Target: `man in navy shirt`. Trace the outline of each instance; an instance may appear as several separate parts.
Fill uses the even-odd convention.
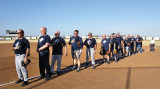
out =
[[[79,31],[77,30],[74,31],[74,36],[70,38],[69,45],[71,45],[72,59],[73,57],[74,63],[72,70],[73,70],[76,68],[76,64],[78,61],[78,65],[77,72],[81,71],[80,70],[80,65],[81,61],[80,60],[81,50],[83,47],[83,43],[82,38],[78,36]]]
[[[127,35],[128,37],[129,42],[130,41],[129,49],[128,56],[131,56],[131,38],[129,34]]]
[[[104,51],[103,56],[104,62],[105,60],[105,55],[107,55],[107,63],[107,64],[111,63],[109,61],[109,55],[111,51],[110,52],[111,47],[110,40],[106,38],[106,35],[101,36],[104,38],[102,39],[101,43],[104,50],[103,53]],[[108,53],[109,54],[107,54],[107,53]]]
[[[130,47],[131,39],[130,41],[129,36],[126,36],[124,43],[126,44],[125,55],[126,57],[130,55]]]
[[[112,61],[113,57],[113,53],[112,55],[114,47],[113,45],[114,45],[113,35],[112,33],[109,37],[111,46],[111,52],[110,57]]]
[[[140,42],[141,46],[141,50],[142,50],[142,46],[143,42],[142,44],[143,40],[143,39],[140,35],[141,40],[142,38],[142,42]]]
[[[142,53],[141,47],[141,43],[143,39],[139,36],[141,35],[137,35],[136,42],[136,53],[138,53],[137,48],[139,49],[140,53]]]
[[[65,49],[65,56],[69,55],[68,54],[66,43],[64,39],[60,37],[60,32],[58,31],[55,32],[55,37],[51,40],[50,45],[51,47],[52,45],[52,55],[51,70],[51,74],[53,74],[54,66],[57,59],[57,74],[60,75],[61,73],[61,62],[63,51],[63,46]]]
[[[24,37],[24,31],[21,29],[20,28],[17,32],[18,38],[14,43],[13,45],[13,49],[15,52],[15,60],[16,68],[19,80],[14,83],[19,83],[23,81],[24,81],[22,85],[23,86],[29,85],[28,84],[28,74],[27,70],[25,66],[22,66],[22,62],[23,60],[25,64],[26,63],[29,55],[30,53],[30,45],[29,41],[25,38]]]
[[[117,58],[118,60],[117,55],[118,54],[113,54],[113,51],[116,50],[116,35],[114,34],[112,34],[111,41],[111,54],[112,56],[111,57],[115,59],[115,63],[119,62],[118,61]]]
[[[119,33],[117,33],[116,36],[116,46],[118,46],[118,52],[117,50],[119,58],[122,58],[123,56],[123,51],[124,43],[123,45],[124,41],[123,43],[123,38],[121,37]],[[119,44],[121,45],[118,45]]]
[[[131,54],[134,55],[135,49],[135,42],[136,40],[132,34],[131,37]]]
[[[41,31],[42,36],[38,39],[37,50],[37,51],[39,54],[39,62],[40,74],[40,78],[44,78],[46,76],[46,80],[49,80],[50,78],[50,72],[49,57],[49,48],[50,36],[48,36],[46,32],[47,32],[47,28],[46,27],[42,27],[40,31]],[[45,73],[45,68],[46,70],[46,75]]]
[[[92,68],[95,69],[95,65],[94,67],[95,63],[94,55],[96,51],[95,51],[97,47],[97,44],[95,39],[93,38],[92,37],[92,33],[88,33],[88,37],[84,42],[85,47],[86,45],[86,66],[85,67],[87,68],[89,64],[89,56],[91,56],[92,64]]]

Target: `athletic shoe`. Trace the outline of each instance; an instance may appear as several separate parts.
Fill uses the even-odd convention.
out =
[[[79,72],[80,70],[80,68],[76,68],[78,69],[75,71]]]
[[[90,63],[86,63],[85,68],[87,68],[89,64]]]
[[[56,72],[58,73],[56,74],[61,75],[61,72],[59,71]]]
[[[95,69],[95,67],[96,66],[92,65],[92,69]]]
[[[20,83],[24,81],[20,79],[15,82],[16,83]]]
[[[110,64],[109,60],[108,62],[107,60],[107,64]]]
[[[46,77],[46,81],[50,80],[52,78],[50,77]]]
[[[53,71],[52,73],[51,71],[50,75],[54,75]]]
[[[28,81],[24,81],[22,85],[23,86],[24,86],[28,85]]]
[[[119,61],[115,60],[115,64],[116,63]]]
[[[42,79],[46,77],[41,75],[37,78]]]
[[[76,69],[76,66],[73,66],[72,70]]]

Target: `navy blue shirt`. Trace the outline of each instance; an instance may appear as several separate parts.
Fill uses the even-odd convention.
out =
[[[54,43],[56,44],[52,46],[52,55],[62,55],[63,51],[63,46],[67,45],[66,44],[65,40],[63,38],[59,37],[57,39],[56,37],[52,39],[50,43],[50,44]]]
[[[128,37],[128,39],[124,39],[126,40],[124,41],[126,45],[126,46],[130,46],[131,41]]]
[[[111,44],[111,49],[114,49],[114,46],[116,42],[116,38],[114,38],[110,40]]]
[[[133,45],[134,45],[134,43],[136,40],[136,38],[131,38],[132,43],[130,44]]]
[[[93,38],[91,39],[87,38],[84,42],[84,43],[87,47],[88,48],[95,48],[93,47],[97,44],[95,39]],[[90,45],[89,46],[89,44],[90,44]]]
[[[139,45],[143,42],[139,42],[137,41],[142,41],[143,39],[141,37],[137,37],[139,38],[136,38],[136,45]]]
[[[144,38],[140,37],[142,40],[143,42],[143,39]],[[141,42],[140,42],[141,44],[143,43]]]
[[[83,43],[82,38],[78,36],[76,37],[75,38],[74,36],[70,38],[69,45],[72,45],[72,50],[74,51],[75,50],[79,50],[83,48]],[[80,42],[81,43],[81,47],[78,47],[77,42]],[[70,43],[71,41],[75,41],[75,43]]]
[[[121,41],[123,41],[123,39],[120,35],[119,37],[116,37],[116,47],[119,45],[121,48]]]
[[[30,48],[30,44],[28,40],[25,38],[21,39],[18,39],[14,42],[13,47],[19,47],[19,49],[17,50],[15,50],[15,54],[26,54],[27,47],[28,48]]]
[[[50,36],[46,35],[45,36],[41,36],[38,40],[38,42],[37,49],[38,49],[45,45],[45,44],[50,42]],[[48,50],[49,52],[49,45],[48,47],[43,50]]]
[[[125,38],[124,42],[124,46],[129,46],[127,44],[128,42],[131,43],[131,38],[128,38],[127,43]]]
[[[102,44],[104,49],[107,50],[109,50],[110,39],[102,39],[101,44]]]

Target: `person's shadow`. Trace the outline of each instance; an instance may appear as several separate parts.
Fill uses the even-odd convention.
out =
[[[65,68],[61,69],[61,73],[59,76],[55,71],[54,73],[51,77],[51,79],[47,81],[44,81],[38,84],[28,88],[29,89],[31,89],[35,87],[43,84],[55,78],[57,78],[72,71],[75,71],[73,70],[72,69],[73,65],[70,65]],[[95,68],[103,64],[103,62],[104,64],[103,59],[98,59],[96,60],[95,61]],[[38,81],[43,80],[38,78],[40,77],[37,76],[29,79],[30,80],[34,80],[30,82],[28,83],[31,84]],[[81,64],[81,70],[78,72],[85,70],[83,69],[87,69],[85,68],[86,62],[82,63]],[[87,67],[88,69],[91,65]],[[90,64],[92,63],[90,62],[89,62]]]

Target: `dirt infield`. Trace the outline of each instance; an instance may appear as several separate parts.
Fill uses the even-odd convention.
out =
[[[98,48],[96,52],[95,57],[97,63],[96,65],[96,69],[92,69],[91,67],[87,68],[82,67],[80,72],[73,71],[67,70],[72,67],[73,61],[71,57],[71,53],[70,46],[68,46],[69,52],[69,56],[65,57],[63,55],[62,62],[62,75],[58,76],[56,74],[52,76],[52,79],[48,81],[44,81],[46,79],[38,80],[38,78],[34,78],[30,80],[29,81],[30,84],[24,87],[23,88],[30,89],[34,88],[39,89],[160,89],[159,83],[160,83],[160,48],[156,46],[156,51],[154,52],[150,52],[148,51],[149,47],[143,47],[143,49],[147,50],[142,54],[137,54],[133,56],[120,60],[117,64],[113,62],[110,64],[105,64],[107,63],[101,64],[100,61],[102,60],[102,56],[99,55],[100,44],[98,44]],[[4,44],[0,44],[0,84],[8,83],[14,81],[18,79],[16,72],[14,60],[14,53],[12,50],[12,44],[10,43]],[[35,50],[36,50],[36,47],[37,43],[31,43],[31,55],[30,59],[32,60],[31,64],[27,67],[29,75],[29,77],[38,76],[39,74],[39,66],[38,55]],[[11,85],[0,86],[1,89],[14,89],[21,88],[21,84],[9,84]],[[83,49],[82,57],[81,55],[82,64],[84,64],[85,60],[85,46]]]

